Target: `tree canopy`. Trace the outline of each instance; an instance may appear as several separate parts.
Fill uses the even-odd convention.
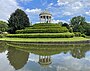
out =
[[[7,23],[3,21],[0,21],[0,31],[3,32],[7,31],[8,27]]]
[[[83,33],[87,35],[90,35],[89,32],[90,34],[90,23],[87,23],[85,17],[79,16],[75,17],[73,17],[70,22],[70,24],[72,27],[74,32],[79,32]]]
[[[12,13],[8,21],[9,22],[8,27],[9,25],[9,32],[11,33],[15,33],[16,30],[24,29],[24,28],[29,26],[30,25],[29,20],[29,19],[26,14],[25,12],[20,9],[18,9],[13,13]]]
[[[86,24],[85,23],[85,17],[79,16],[75,17],[73,17],[70,21],[70,23],[72,27],[74,32],[79,32],[83,33],[84,31],[84,29],[82,25]]]

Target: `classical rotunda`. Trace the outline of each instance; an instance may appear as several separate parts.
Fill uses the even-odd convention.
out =
[[[51,23],[52,14],[49,14],[51,13],[47,10],[44,11],[39,14],[40,19],[40,23]]]

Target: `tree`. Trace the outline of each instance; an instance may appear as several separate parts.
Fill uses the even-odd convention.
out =
[[[26,14],[25,12],[20,9],[18,9],[13,13],[12,13],[8,21],[9,22],[8,27],[9,25],[9,32],[11,33],[15,33],[16,30],[24,29],[24,28],[29,26],[30,25],[29,20],[29,19]]]
[[[59,23],[62,27],[63,22],[58,22],[58,25]]]
[[[90,23],[87,23],[87,22],[83,25],[82,25],[84,29],[84,33],[89,36],[90,36]]]
[[[83,33],[84,31],[83,25],[85,24],[85,17],[79,16],[75,17],[73,17],[70,22],[72,22],[70,24],[72,27],[74,32],[79,32]]]
[[[68,29],[70,28],[68,23],[64,23],[64,24],[61,25],[65,27]]]
[[[76,25],[83,25],[83,24],[85,21],[85,17],[79,16],[75,17],[73,17],[70,21],[72,26],[73,24],[73,26]]]
[[[0,21],[0,31],[3,32],[7,31],[8,27],[7,23],[3,21]]]

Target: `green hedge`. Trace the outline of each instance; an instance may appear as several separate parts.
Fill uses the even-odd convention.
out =
[[[20,34],[25,33],[62,33],[70,31],[65,27],[61,27],[61,25],[59,24],[45,23],[38,23],[40,24],[35,24],[31,26],[21,30],[17,30],[16,33]]]
[[[48,23],[37,23],[39,24],[35,24],[30,27],[25,28],[28,29],[40,29],[53,28],[62,28],[60,24],[56,24]]]
[[[37,33],[33,34],[8,34],[7,37],[10,37],[13,38],[11,37],[16,38],[69,38],[74,37],[74,33]]]
[[[68,28],[67,30],[64,26],[63,28],[59,28],[58,30],[58,28],[54,28],[42,29],[28,29],[18,30],[15,32],[19,34],[24,33],[61,33],[68,32]]]

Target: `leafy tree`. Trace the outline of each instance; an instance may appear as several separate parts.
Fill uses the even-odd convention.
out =
[[[18,9],[13,13],[12,13],[8,21],[9,22],[8,27],[9,25],[9,32],[11,33],[15,33],[16,30],[24,29],[24,28],[29,26],[30,25],[29,20],[29,19],[26,14],[25,12],[20,9]]]
[[[85,17],[79,16],[75,17],[73,17],[70,22],[71,22],[70,26],[71,24],[74,32],[79,32],[83,33],[85,31],[83,27],[83,26],[85,23]]]
[[[3,32],[7,31],[8,27],[7,23],[3,21],[0,21],[0,31]]]
[[[64,23],[64,24],[61,25],[65,27],[68,29],[70,28],[68,23]]]
[[[72,26],[73,24],[73,26],[76,25],[83,25],[83,24],[85,21],[85,17],[79,16],[75,17],[73,17],[70,21]]]
[[[58,25],[59,23],[62,27],[63,22],[58,22]]]
[[[90,36],[90,23],[87,23],[87,22],[83,25],[82,25],[84,29],[84,32],[85,34]]]

